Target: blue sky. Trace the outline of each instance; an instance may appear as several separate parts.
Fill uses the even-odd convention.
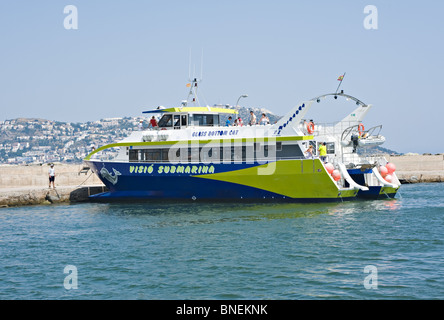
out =
[[[382,124],[387,141],[385,147],[401,152],[444,153],[444,144],[440,139],[440,130],[444,115],[442,98],[444,66],[444,4],[440,1],[326,1],[100,1],[50,0],[46,1],[1,1],[0,6],[0,110],[0,120],[22,117],[35,117],[53,120],[76,122],[94,121],[103,118],[142,115],[142,111],[161,105],[174,107],[186,98],[190,52],[191,47],[192,64],[200,76],[201,55],[203,49],[203,80],[200,87],[204,104],[234,104],[239,96],[245,93],[250,95],[239,103],[246,107],[264,107],[282,116],[297,102],[337,90],[337,76],[347,72],[341,89],[373,106],[364,123],[367,127]],[[339,120],[354,109],[353,103],[331,101],[314,106],[313,118],[331,122]],[[78,30],[65,30],[63,23],[67,15],[62,12],[66,5],[75,5],[78,10]],[[378,30],[368,30],[363,27],[366,5],[374,5],[378,10]]]

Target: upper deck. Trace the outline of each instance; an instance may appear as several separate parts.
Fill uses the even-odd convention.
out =
[[[146,114],[162,114],[158,122],[158,129],[167,130],[173,129],[177,130],[189,127],[215,127],[225,125],[222,123],[223,115],[229,115],[227,116],[238,114],[238,110],[216,107],[174,107],[176,108],[158,109],[142,112]]]

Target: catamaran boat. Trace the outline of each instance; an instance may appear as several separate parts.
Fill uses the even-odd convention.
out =
[[[128,200],[137,199],[152,200],[265,202],[309,202],[356,200],[359,195],[382,194],[393,197],[399,187],[399,182],[394,174],[390,183],[381,176],[378,168],[385,164],[380,161],[375,164],[367,158],[363,159],[353,152],[356,142],[352,139],[355,129],[341,130],[347,122],[359,124],[368,107],[364,104],[360,105],[356,118],[351,121],[350,116],[332,127],[306,126],[303,120],[316,99],[301,102],[291,109],[287,114],[274,124],[231,125],[230,118],[238,118],[238,109],[224,106],[196,106],[198,79],[193,79],[189,97],[176,108],[156,108],[144,112],[148,117],[159,116],[158,126],[136,131],[122,141],[97,148],[83,160],[97,175],[106,186],[109,191],[92,196],[91,200]],[[325,163],[313,154],[307,157],[306,150],[309,145],[317,146],[321,142],[328,142],[329,162]],[[112,148],[118,148],[118,154],[113,160],[103,160],[100,156],[103,151]],[[368,141],[376,139],[368,129]],[[358,157],[352,163],[348,155]],[[363,135],[356,144],[362,143]]]

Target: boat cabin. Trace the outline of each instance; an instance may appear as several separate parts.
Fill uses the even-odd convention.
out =
[[[157,109],[143,112],[143,113],[154,114],[163,114],[158,121],[158,128],[164,130],[173,129],[177,130],[186,128],[187,127],[217,127],[223,125],[222,120],[232,114],[238,114],[237,110],[213,107],[184,107],[180,108]]]

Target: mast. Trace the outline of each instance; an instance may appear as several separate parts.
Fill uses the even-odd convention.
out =
[[[191,49],[190,47],[189,68],[189,83],[187,83],[187,87],[190,88],[186,101],[182,101],[182,106],[185,106],[190,102],[194,103],[194,105],[200,106],[200,103],[197,94],[198,87],[198,83],[202,81],[203,59],[203,50],[202,48],[202,52],[200,72],[201,74],[199,79],[195,75],[195,64],[194,66],[193,73],[193,77],[191,77]]]

